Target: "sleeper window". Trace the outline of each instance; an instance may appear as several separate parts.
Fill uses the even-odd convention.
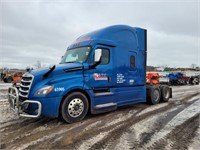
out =
[[[131,55],[130,58],[130,68],[133,69],[134,69],[135,65],[135,56]]]

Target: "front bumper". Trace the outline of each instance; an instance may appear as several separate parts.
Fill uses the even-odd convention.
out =
[[[11,109],[19,115],[19,116],[33,118],[37,118],[41,116],[42,110],[42,105],[39,101],[33,100],[28,100],[22,101],[24,102],[19,101],[19,96],[18,89],[15,87],[10,87],[8,90],[8,100],[10,104]],[[37,111],[36,109],[35,114],[29,114],[25,112],[25,111],[29,104],[35,104],[37,107]]]

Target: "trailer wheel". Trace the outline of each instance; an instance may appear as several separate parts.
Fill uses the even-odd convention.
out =
[[[149,86],[147,89],[147,99],[148,103],[153,104],[158,104],[160,102],[161,94],[160,89],[158,87],[154,86]]]
[[[195,77],[194,80],[194,85],[198,85],[199,83],[199,81],[197,77]]]
[[[88,100],[86,96],[80,92],[75,92],[70,94],[69,94],[64,100],[61,107],[61,114],[63,118],[66,122],[71,123],[77,122],[83,119],[86,115],[88,111]]]
[[[170,97],[170,90],[169,86],[163,85],[159,88],[161,88],[161,101],[164,102],[168,102],[168,101]]]
[[[7,79],[5,78],[3,79],[4,83],[7,83]]]
[[[7,83],[11,83],[12,82],[12,78],[11,77],[7,77],[6,81],[7,79]]]
[[[194,77],[191,77],[190,80],[189,84],[190,83],[192,85],[200,84],[199,83],[198,78]]]

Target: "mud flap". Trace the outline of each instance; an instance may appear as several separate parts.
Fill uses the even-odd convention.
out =
[[[172,88],[170,88],[170,98],[172,98]]]

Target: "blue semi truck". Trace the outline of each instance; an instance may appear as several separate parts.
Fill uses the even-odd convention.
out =
[[[94,31],[90,33],[81,36],[73,43],[69,46],[60,63],[51,67],[34,70],[31,70],[23,75],[19,89],[11,86],[8,91],[8,100],[12,109],[17,112],[19,116],[36,118],[40,116],[53,117],[62,117],[66,122],[71,123],[82,120],[88,112],[95,114],[116,110],[118,106],[129,105],[140,102],[148,102],[152,104],[156,104],[162,101],[167,102],[172,95],[172,91],[170,87],[166,85],[146,85],[146,70],[147,48],[147,32],[145,29],[123,25],[116,25]]]

